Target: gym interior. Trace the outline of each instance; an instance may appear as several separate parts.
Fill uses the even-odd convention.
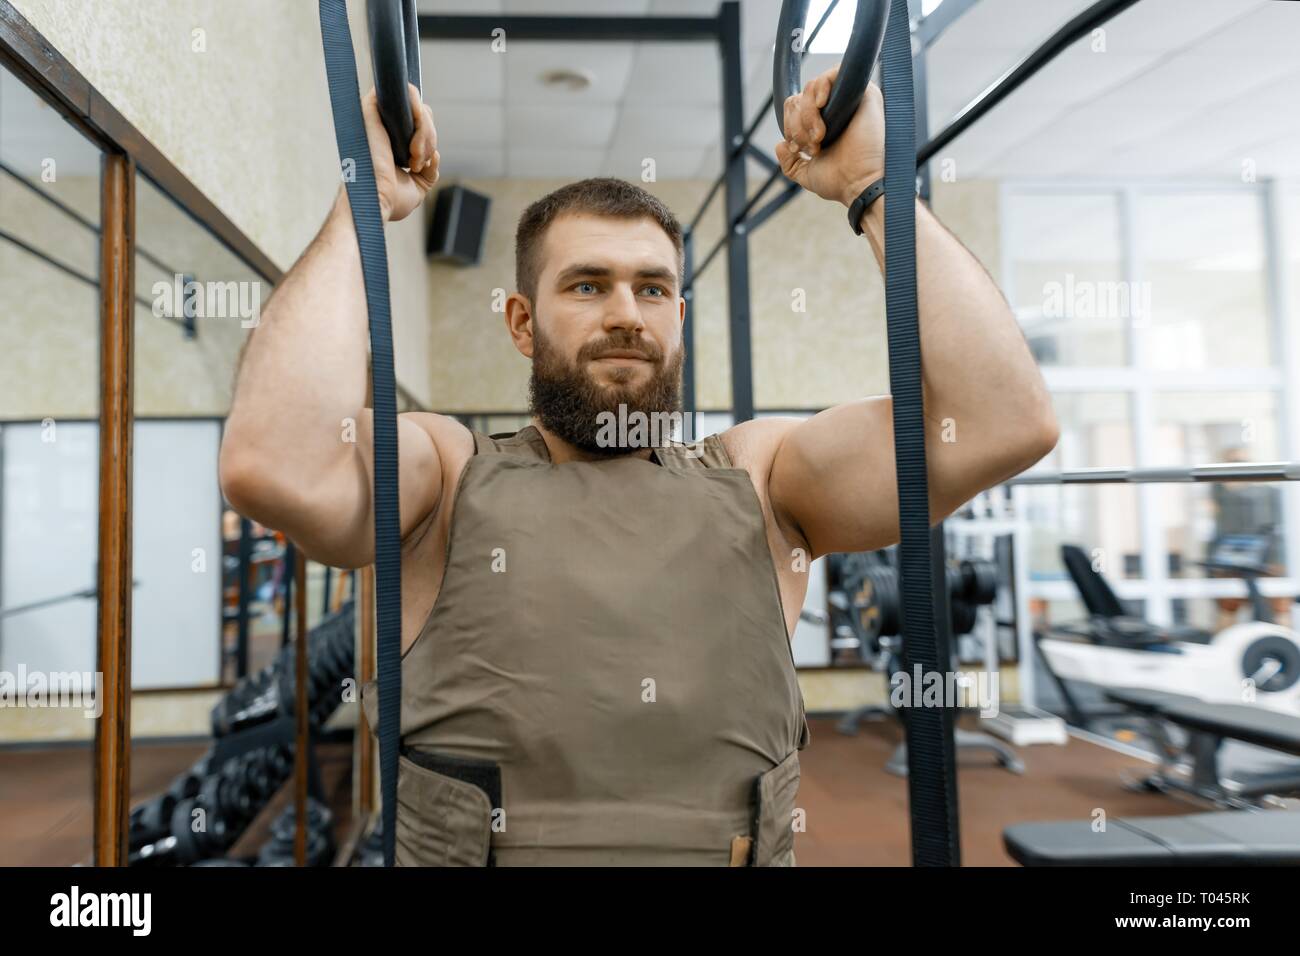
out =
[[[1050,394],[1060,439],[1032,468],[981,491],[935,527],[926,582],[952,696],[940,707],[945,747],[909,754],[905,590],[898,547],[824,555],[808,562],[806,598],[789,642],[811,739],[800,749],[792,849],[800,867],[908,866],[917,860],[921,771],[944,796],[944,862],[975,866],[1300,864],[1300,413],[1300,121],[1294,108],[1300,4],[1263,0],[911,0],[908,7],[919,197],[1001,289]],[[219,458],[245,343],[340,194],[340,168],[317,2],[0,0],[0,866],[384,866],[381,750],[361,703],[361,687],[376,677],[381,572],[322,565],[286,533],[240,513],[223,495]],[[418,0],[419,85],[437,130],[440,178],[417,211],[385,228],[396,412],[436,412],[483,436],[515,433],[531,422],[527,366],[503,330],[503,301],[515,288],[515,228],[526,208],[548,192],[586,176],[626,179],[663,201],[685,227],[684,440],[700,440],[755,418],[807,419],[842,403],[892,391],[886,281],[843,213],[782,175],[772,77],[780,0]],[[806,2],[804,81],[840,62],[868,3]],[[346,2],[360,93],[376,82],[367,2]]]

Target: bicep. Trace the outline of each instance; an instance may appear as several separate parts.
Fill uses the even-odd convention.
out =
[[[354,443],[354,454],[344,457],[336,469],[320,476],[310,497],[317,501],[310,519],[294,537],[310,557],[335,567],[350,568],[366,566],[374,561],[373,438],[373,412],[365,408],[354,423],[341,422],[339,441]],[[400,526],[403,541],[436,509],[443,490],[441,459],[427,413],[409,413],[398,416]]]
[[[769,479],[769,491],[775,512],[797,528],[815,557],[834,552],[864,551],[886,546],[897,534],[897,506],[890,401],[886,395],[834,407],[790,428],[775,454]]]
[[[887,394],[838,405],[790,428],[774,458],[769,486],[774,508],[798,529],[815,556],[836,552],[860,552],[886,547],[899,541],[899,506],[894,444],[892,399]],[[970,450],[934,442],[937,425],[926,420],[931,522],[936,523],[964,503],[964,484],[951,478],[967,469],[961,460]]]

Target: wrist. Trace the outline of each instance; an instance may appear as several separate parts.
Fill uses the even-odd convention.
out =
[[[335,202],[334,210],[335,214],[351,222],[351,210],[350,199],[346,186],[341,186]],[[383,192],[379,191],[377,197],[382,223],[386,225],[392,221],[392,211],[384,196]]]
[[[848,209],[862,192],[875,182],[884,176],[883,171],[856,178],[849,183],[839,201]]]

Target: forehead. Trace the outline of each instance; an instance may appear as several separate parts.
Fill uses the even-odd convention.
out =
[[[676,250],[670,237],[655,220],[648,217],[618,218],[579,213],[564,213],[557,217],[546,230],[542,251],[541,272],[553,274],[574,262],[598,263],[615,269],[621,265],[639,267],[649,263],[659,264],[676,272]]]

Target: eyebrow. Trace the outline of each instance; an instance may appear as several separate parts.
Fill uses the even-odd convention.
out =
[[[580,263],[569,266],[559,273],[556,279],[557,285],[564,285],[577,279],[587,277],[608,277],[613,274],[613,270],[606,266],[584,263]],[[636,279],[654,279],[675,286],[676,276],[670,269],[662,267],[649,267],[639,269],[635,274]]]

